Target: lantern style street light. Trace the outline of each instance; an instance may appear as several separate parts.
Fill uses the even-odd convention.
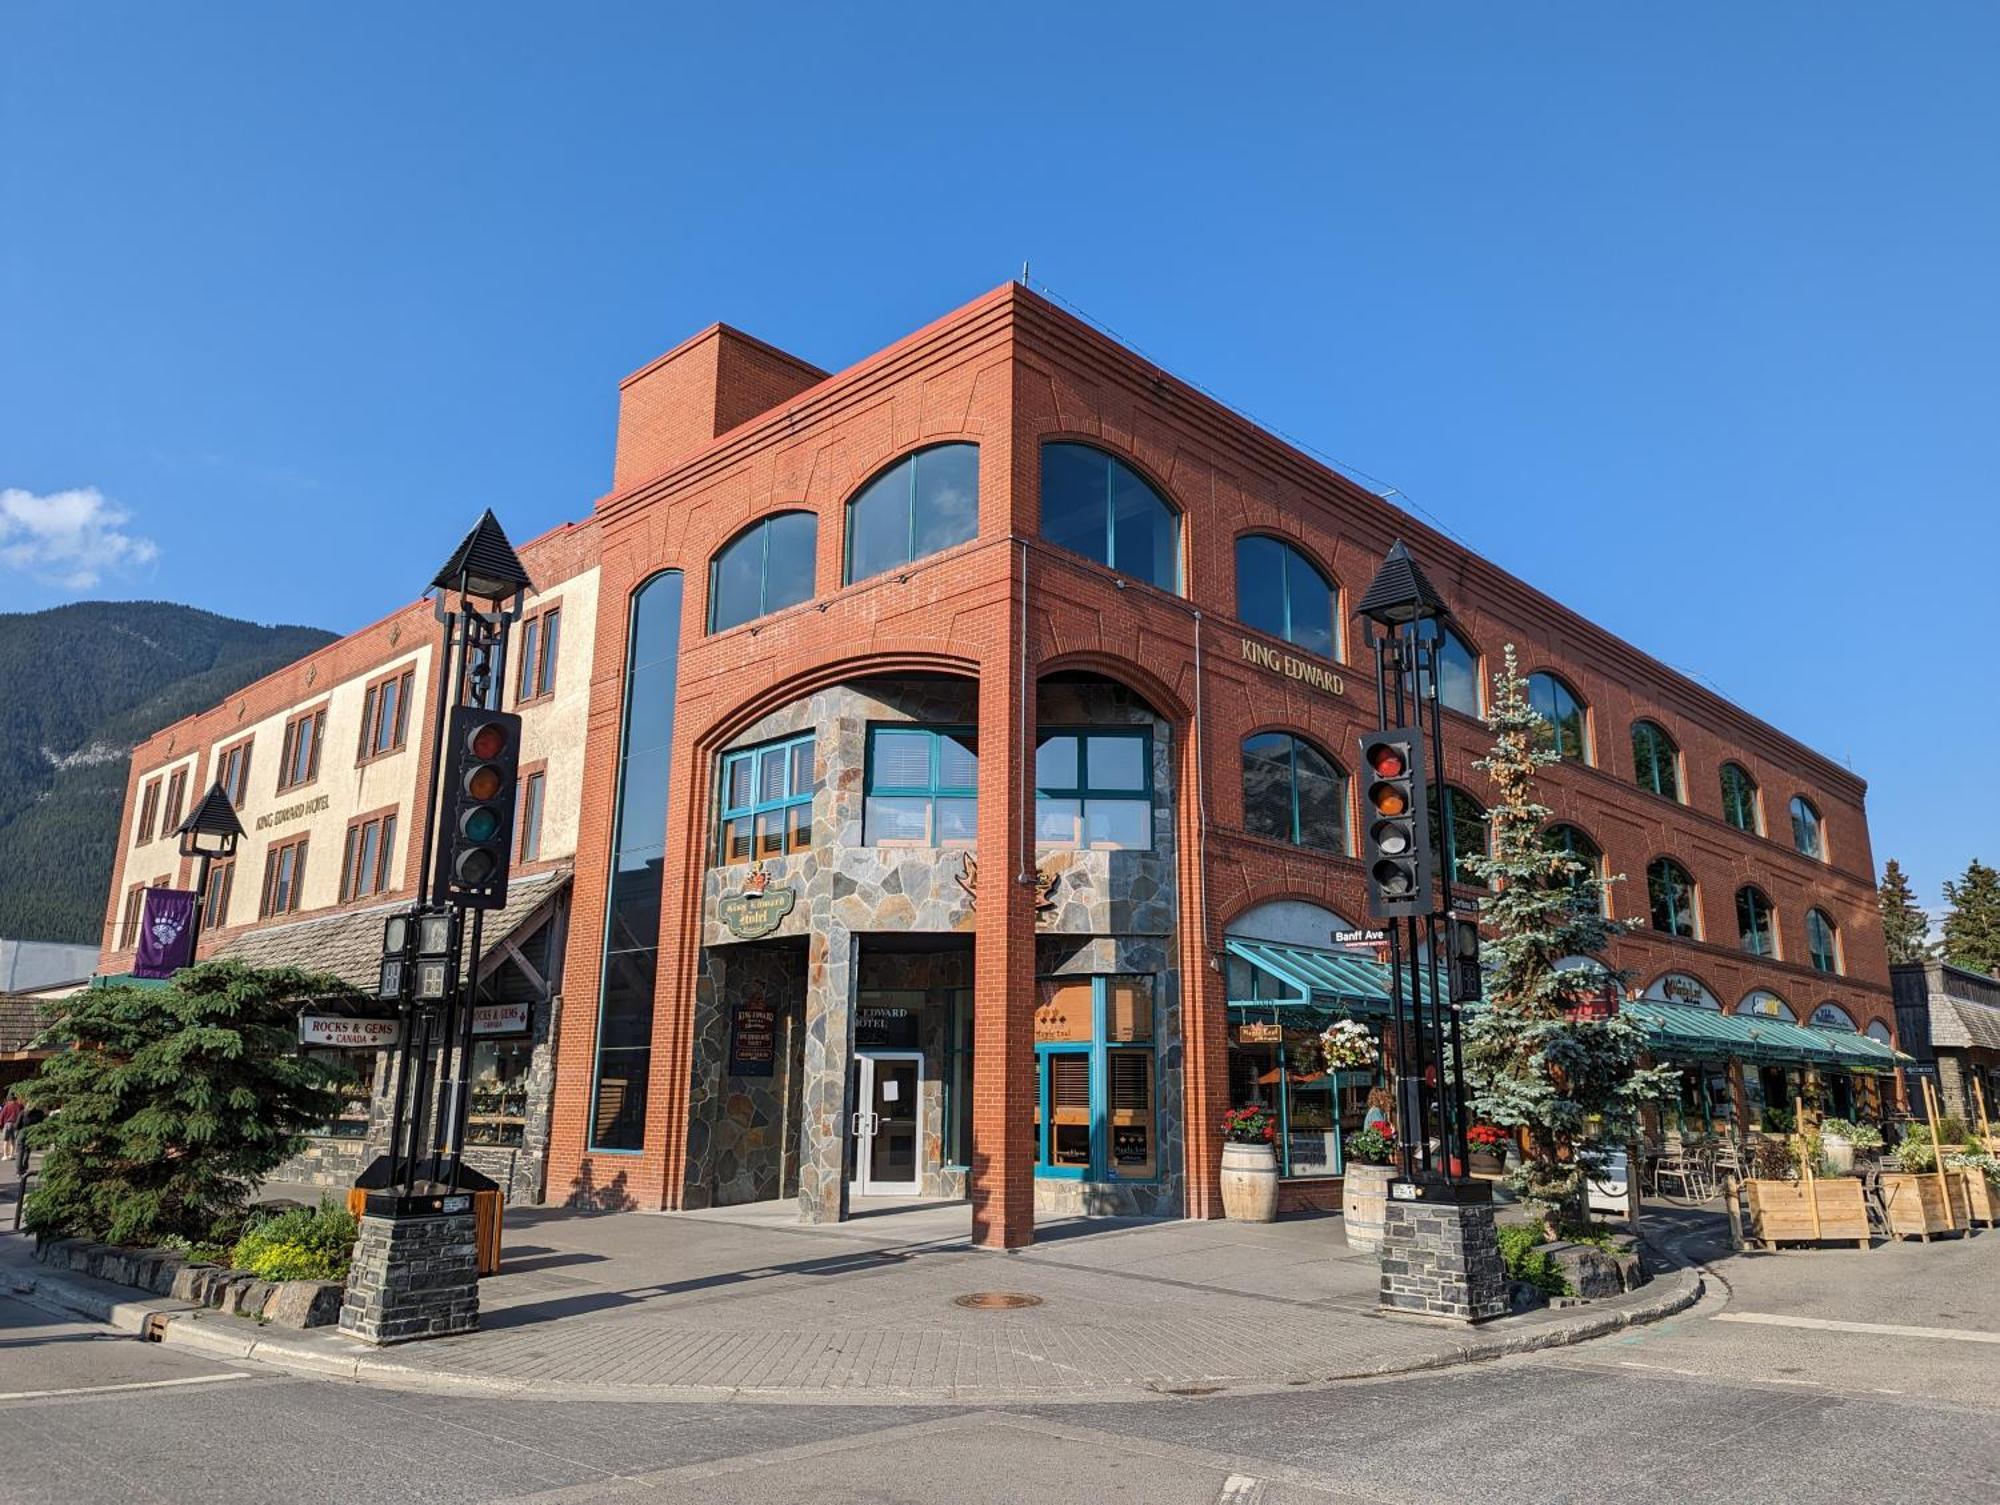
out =
[[[182,857],[195,859],[197,863],[195,890],[198,916],[207,903],[210,869],[215,860],[233,857],[244,832],[228,794],[219,778],[176,829],[178,854]]]

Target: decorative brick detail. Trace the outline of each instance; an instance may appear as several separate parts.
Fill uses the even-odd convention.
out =
[[[1507,1284],[1497,1242],[1493,1208],[1490,1203],[1459,1205],[1391,1199],[1386,1205],[1380,1260],[1380,1305],[1387,1312],[1474,1323],[1502,1315],[1509,1309]]]
[[[470,1331],[478,1325],[478,1288],[475,1221],[470,1213],[394,1219],[371,1215],[362,1216],[340,1320],[340,1330],[367,1343],[385,1345]]]

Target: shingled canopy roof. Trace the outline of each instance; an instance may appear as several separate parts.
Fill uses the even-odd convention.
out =
[[[281,925],[260,927],[232,939],[215,954],[220,958],[238,959],[265,968],[289,966],[333,975],[354,987],[373,992],[379,975],[384,918],[406,905],[399,903]],[[507,905],[487,916],[483,934],[487,960],[570,880],[567,870],[519,877],[510,882]]]
[[[0,1059],[19,1059],[24,1057],[46,1055],[47,1051],[29,1049],[30,1042],[46,1027],[47,1022],[38,1010],[43,1000],[26,994],[0,994]]]

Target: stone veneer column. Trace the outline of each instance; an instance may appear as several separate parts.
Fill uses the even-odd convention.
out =
[[[1386,1202],[1380,1254],[1380,1306],[1385,1312],[1469,1324],[1503,1315],[1509,1308],[1507,1284],[1498,1247],[1490,1193],[1474,1201],[1402,1200],[1393,1193],[1412,1184],[1398,1180],[1391,1183],[1391,1198]]]
[[[855,1106],[848,1101],[853,1057],[854,941],[847,927],[817,916],[809,937],[800,1122],[798,1196],[801,1222],[822,1223],[842,1221],[848,1216],[848,1180],[845,1163],[847,1121]]]
[[[362,1216],[339,1322],[340,1331],[372,1344],[385,1345],[470,1331],[476,1327],[479,1303],[475,1217],[470,1212],[424,1216]]]

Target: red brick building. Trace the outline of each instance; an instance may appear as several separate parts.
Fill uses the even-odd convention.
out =
[[[1843,1069],[1894,1024],[1860,780],[1393,508],[1015,284],[1004,286],[835,376],[717,325],[624,381],[613,486],[588,523],[523,551],[545,593],[543,551],[575,548],[595,604],[545,1167],[548,1199],[668,1208],[796,1195],[806,1218],[839,1218],[856,1195],[967,1196],[982,1242],[1025,1243],[1037,1210],[1216,1215],[1220,1113],[1250,1095],[1281,1100],[1294,1199],[1337,1184],[1340,1138],[1368,1085],[1300,1070],[1288,1047],[1358,1000],[1331,934],[1365,914],[1349,769],[1374,707],[1367,648],[1351,609],[1393,539],[1404,538],[1450,603],[1456,630],[1442,676],[1455,843],[1479,841],[1481,696],[1510,643],[1562,739],[1544,794],[1575,848],[1618,875],[1611,910],[1635,927],[1614,952],[1657,1018],[1739,1015],[1740,1072],[1684,1037],[1690,1114],[1745,1117],[1809,1089],[1863,1110],[1873,1079]],[[205,770],[224,727],[202,724],[136,756],[128,822],[178,744]],[[358,674],[376,662],[351,639],[316,656]],[[290,681],[246,698],[291,709],[301,688]]]

